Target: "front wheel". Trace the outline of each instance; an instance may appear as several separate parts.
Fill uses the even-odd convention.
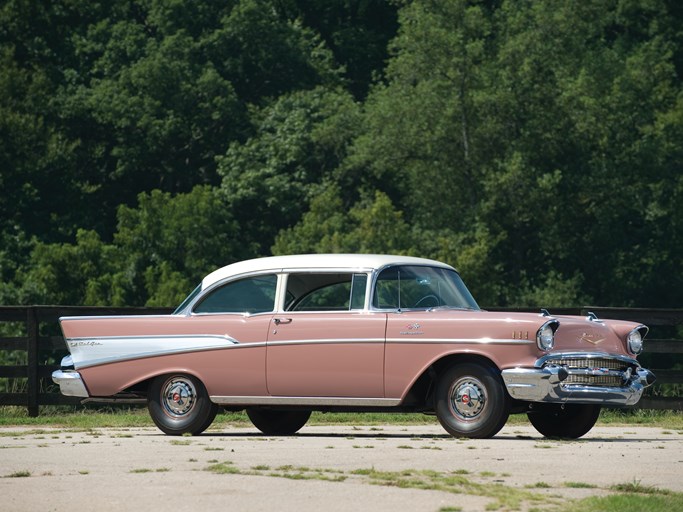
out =
[[[158,377],[151,383],[148,394],[148,409],[155,424],[165,433],[171,435],[181,435],[187,433],[198,435],[210,426],[218,411],[218,406],[211,402],[204,386],[201,381],[190,375],[179,374]]]
[[[253,425],[264,434],[269,435],[290,435],[294,434],[304,426],[311,415],[311,411],[305,410],[296,410],[286,411],[266,409],[247,409],[246,412]]]
[[[436,414],[439,421],[446,431],[455,437],[484,438],[493,437],[505,424],[509,416],[510,401],[499,374],[494,368],[475,363],[460,363],[449,368],[438,379],[436,390]]]
[[[542,404],[534,411],[527,413],[528,419],[537,431],[546,437],[552,437],[574,439],[580,438],[588,432],[596,423],[600,413],[601,407],[598,405],[588,405],[570,404],[566,405],[554,404]]]

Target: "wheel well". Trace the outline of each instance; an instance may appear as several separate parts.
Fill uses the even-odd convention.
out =
[[[499,371],[495,363],[486,357],[476,354],[453,354],[444,357],[431,364],[418,378],[411,387],[405,397],[404,404],[427,410],[433,410],[433,398],[434,390],[438,377],[449,368],[455,364],[466,363],[476,363],[481,365]]]
[[[137,383],[129,387],[124,390],[126,392],[130,392],[142,395],[146,395],[151,384],[157,376],[151,377]]]
[[[129,386],[121,391],[123,393],[131,393],[146,396],[148,390],[153,381],[158,378],[163,376],[180,375],[189,375],[199,380],[205,387],[205,385],[201,378],[193,371],[181,370],[166,370],[160,373],[152,375],[143,380]]]

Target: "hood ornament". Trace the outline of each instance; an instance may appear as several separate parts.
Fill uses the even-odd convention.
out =
[[[587,315],[586,319],[591,322],[595,322],[602,323],[602,322],[597,316],[594,312],[589,311]]]

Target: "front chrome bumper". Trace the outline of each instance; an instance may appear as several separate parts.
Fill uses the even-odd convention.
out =
[[[68,396],[82,397],[87,398],[89,395],[84,383],[79,373],[74,370],[60,370],[53,371],[52,376],[52,381],[60,386],[60,391],[63,395]]]
[[[618,387],[567,383],[568,377],[572,375],[586,375],[588,371],[600,376],[604,371],[613,375],[614,371],[600,368],[586,369],[569,369],[564,366],[552,366],[540,368],[519,368],[502,370],[502,377],[509,393],[514,399],[532,402],[561,403],[596,404],[615,407],[634,405],[639,401],[645,388],[654,383],[655,377],[653,373],[646,369],[639,367],[623,372],[623,385]]]

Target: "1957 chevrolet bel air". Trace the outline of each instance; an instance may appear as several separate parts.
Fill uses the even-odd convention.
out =
[[[312,411],[418,411],[436,415],[445,430],[455,436],[478,438],[495,436],[512,413],[526,413],[536,429],[545,436],[577,438],[591,430],[602,408],[635,404],[655,377],[636,362],[648,327],[634,323],[575,316],[554,316],[542,309],[539,314],[487,312],[479,308],[456,271],[444,263],[420,258],[380,255],[329,255],[273,256],[236,263],[211,272],[171,316],[65,317],[59,320],[70,353],[52,377],[64,394],[93,401],[145,399],[155,424],[168,435],[201,434],[212,422],[220,407],[246,411],[253,424],[265,434],[293,434],[305,424]]]

